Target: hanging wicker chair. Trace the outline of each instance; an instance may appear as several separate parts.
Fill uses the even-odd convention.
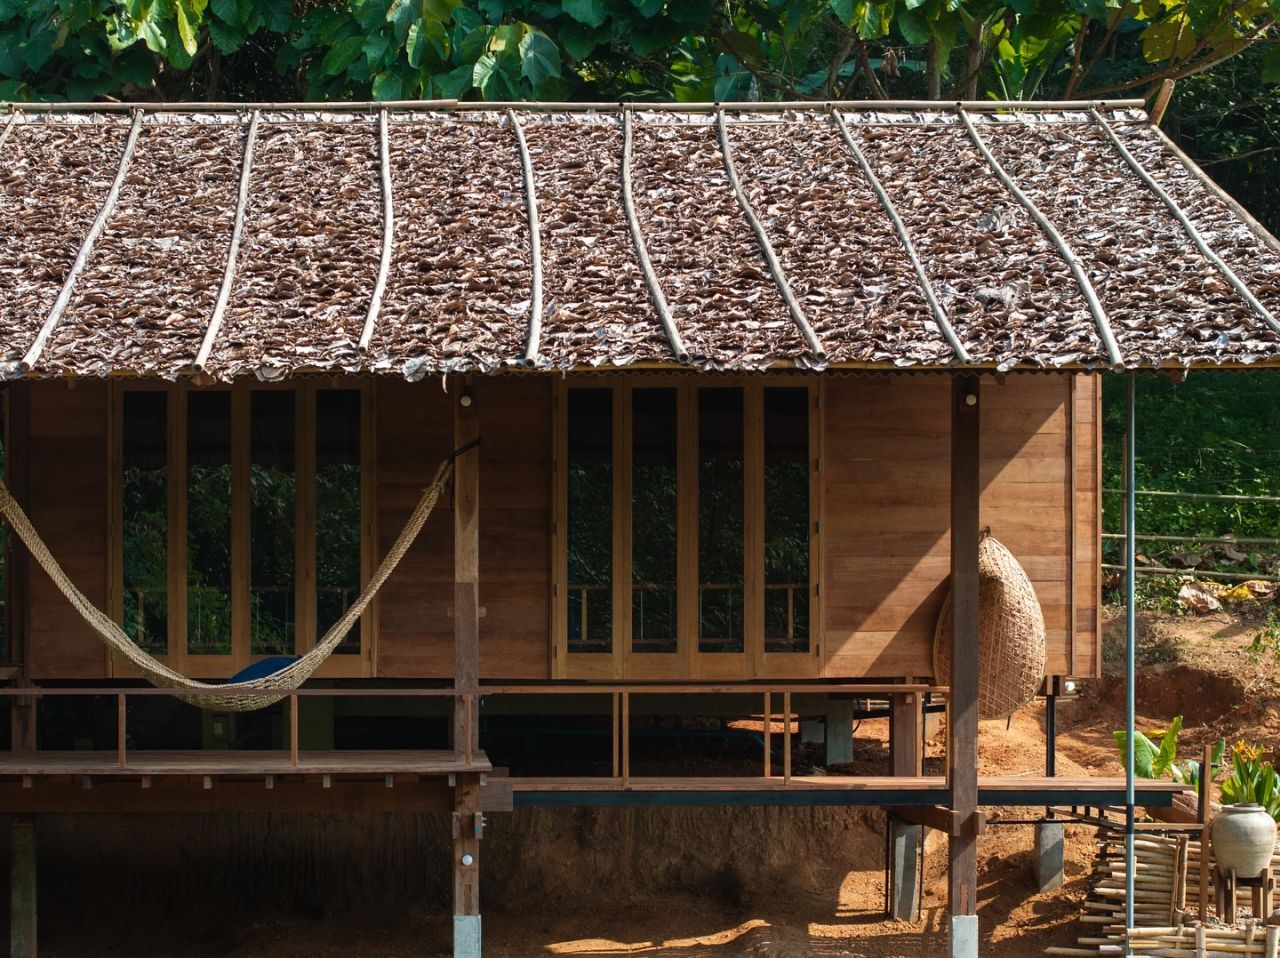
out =
[[[1046,663],[1046,637],[1043,613],[1030,579],[1011,552],[987,532],[979,544],[978,574],[979,578],[978,710],[980,719],[1006,716],[1031,701],[1043,682]],[[949,589],[936,627],[933,652],[934,680],[943,685],[950,685],[954,611],[953,607],[954,589]]]

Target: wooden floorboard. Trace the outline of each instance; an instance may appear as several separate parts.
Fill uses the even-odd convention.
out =
[[[523,777],[510,779],[516,792],[593,791],[760,791],[785,790],[818,791],[869,791],[892,790],[934,791],[946,788],[946,780],[939,776],[792,776],[789,783],[779,776],[769,778],[757,777],[633,777],[625,782],[619,778],[593,777]],[[979,778],[979,788],[988,792],[1054,791],[1069,795],[1073,791],[1125,790],[1125,779],[1110,777],[1058,777],[984,776]],[[1135,784],[1135,792],[1166,794],[1190,789],[1168,781],[1138,780]]]
[[[485,773],[493,769],[483,752],[473,754],[469,765],[462,754],[444,750],[369,751],[301,750],[295,766],[287,750],[206,750],[178,751],[140,750],[128,753],[122,766],[115,751],[43,751],[20,753],[0,753],[0,776],[209,776],[314,774],[363,776],[376,775],[445,775],[458,772]]]

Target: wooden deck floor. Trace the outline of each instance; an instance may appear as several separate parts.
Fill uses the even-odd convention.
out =
[[[515,806],[620,805],[859,805],[874,806],[947,805],[950,795],[943,777],[845,776],[792,776],[789,781],[779,776],[767,778],[665,778],[633,777],[625,781],[618,778],[512,778]],[[1125,780],[1117,777],[1076,777],[985,776],[978,778],[980,806],[1051,805],[1106,806],[1125,803]],[[1170,805],[1174,794],[1189,788],[1167,781],[1138,780],[1135,784],[1139,804],[1160,807]]]
[[[416,776],[443,776],[457,772],[486,773],[493,769],[483,752],[473,754],[469,763],[463,754],[444,750],[399,750],[395,751],[299,750],[295,765],[288,750],[202,750],[180,751],[140,750],[126,753],[123,762],[115,751],[43,751],[20,753],[0,753],[0,776],[69,776],[73,777],[206,776],[324,775],[362,777],[395,775]]]

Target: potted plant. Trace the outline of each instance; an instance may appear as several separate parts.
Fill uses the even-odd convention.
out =
[[[1276,818],[1280,816],[1280,779],[1271,763],[1263,760],[1261,748],[1241,741],[1234,747],[1232,755],[1232,774],[1223,781],[1221,789],[1223,808],[1213,820],[1210,829],[1211,848],[1219,869],[1224,872],[1232,870],[1241,878],[1255,878],[1270,865],[1274,853],[1277,834]]]

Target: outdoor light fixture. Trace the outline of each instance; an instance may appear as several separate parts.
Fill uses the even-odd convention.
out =
[[[459,400],[460,405],[465,408],[472,406],[473,398],[469,387],[464,387]]]
[[[474,863],[474,859],[472,855],[468,854],[464,854],[461,859],[461,864],[464,866],[470,866]]]

